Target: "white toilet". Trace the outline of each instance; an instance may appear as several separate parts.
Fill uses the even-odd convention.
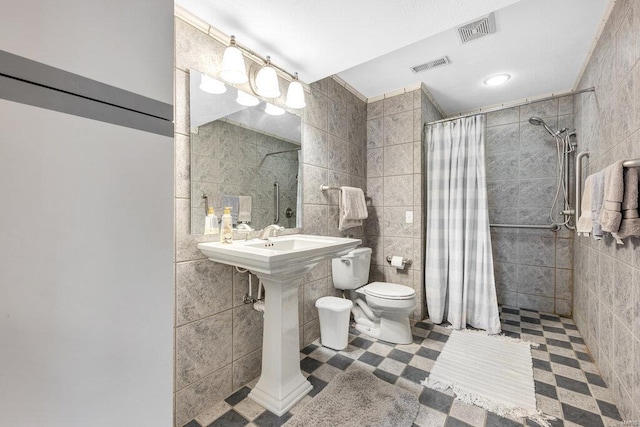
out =
[[[349,296],[354,304],[352,310],[357,329],[367,335],[396,344],[410,344],[413,340],[408,316],[414,311],[416,305],[415,291],[410,287],[392,283],[382,282],[373,282],[367,285],[372,250],[368,248],[357,248],[343,256],[332,260],[332,274],[334,287],[349,292]]]

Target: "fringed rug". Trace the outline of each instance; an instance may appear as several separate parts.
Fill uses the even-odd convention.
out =
[[[283,425],[289,427],[357,427],[368,426],[393,427],[412,426],[419,409],[419,403],[417,397],[405,389],[389,384],[363,369],[352,368],[335,377],[330,383],[299,412]]]
[[[478,406],[502,416],[513,418],[527,417],[542,425],[549,426],[547,420],[553,418],[545,415],[536,408],[535,391],[530,343],[507,337],[496,335],[490,336],[483,331],[453,330],[428,377],[423,383],[427,387],[438,390],[452,389],[459,400]]]

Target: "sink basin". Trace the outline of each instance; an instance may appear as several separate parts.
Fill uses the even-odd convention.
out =
[[[276,274],[299,268],[306,264],[314,263],[324,258],[339,256],[351,250],[361,243],[361,240],[347,238],[296,234],[292,235],[270,238],[266,240],[255,239],[246,241],[235,241],[231,244],[215,243],[201,243],[197,246],[203,254],[213,261],[246,268],[255,273]]]
[[[299,338],[298,287],[302,285],[304,276],[322,259],[339,256],[348,252],[362,242],[358,239],[307,235],[298,234],[272,238],[265,240],[255,239],[247,241],[235,241],[231,244],[213,243],[200,243],[197,248],[212,261],[246,268],[259,277],[265,289],[264,328],[262,354],[262,369],[260,378],[248,397],[280,417],[284,414],[313,388],[311,384],[300,371]]]
[[[263,249],[270,251],[280,252],[304,249],[314,247],[316,247],[322,243],[315,240],[304,239],[302,238],[295,239],[286,239],[269,241],[246,245],[253,248]]]

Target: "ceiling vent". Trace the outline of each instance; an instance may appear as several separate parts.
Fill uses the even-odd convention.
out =
[[[428,70],[449,64],[451,62],[447,56],[443,56],[443,57],[433,60],[423,64],[411,67],[409,68],[415,73],[416,73]]]
[[[457,28],[461,43],[466,43],[488,35],[492,34],[496,31],[494,14],[492,13],[484,17]]]

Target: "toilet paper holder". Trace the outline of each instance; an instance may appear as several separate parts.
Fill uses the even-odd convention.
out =
[[[412,264],[412,260],[408,258],[404,258],[404,262],[406,266],[410,266]],[[388,256],[387,255],[386,260],[389,264],[392,260],[392,256]]]

